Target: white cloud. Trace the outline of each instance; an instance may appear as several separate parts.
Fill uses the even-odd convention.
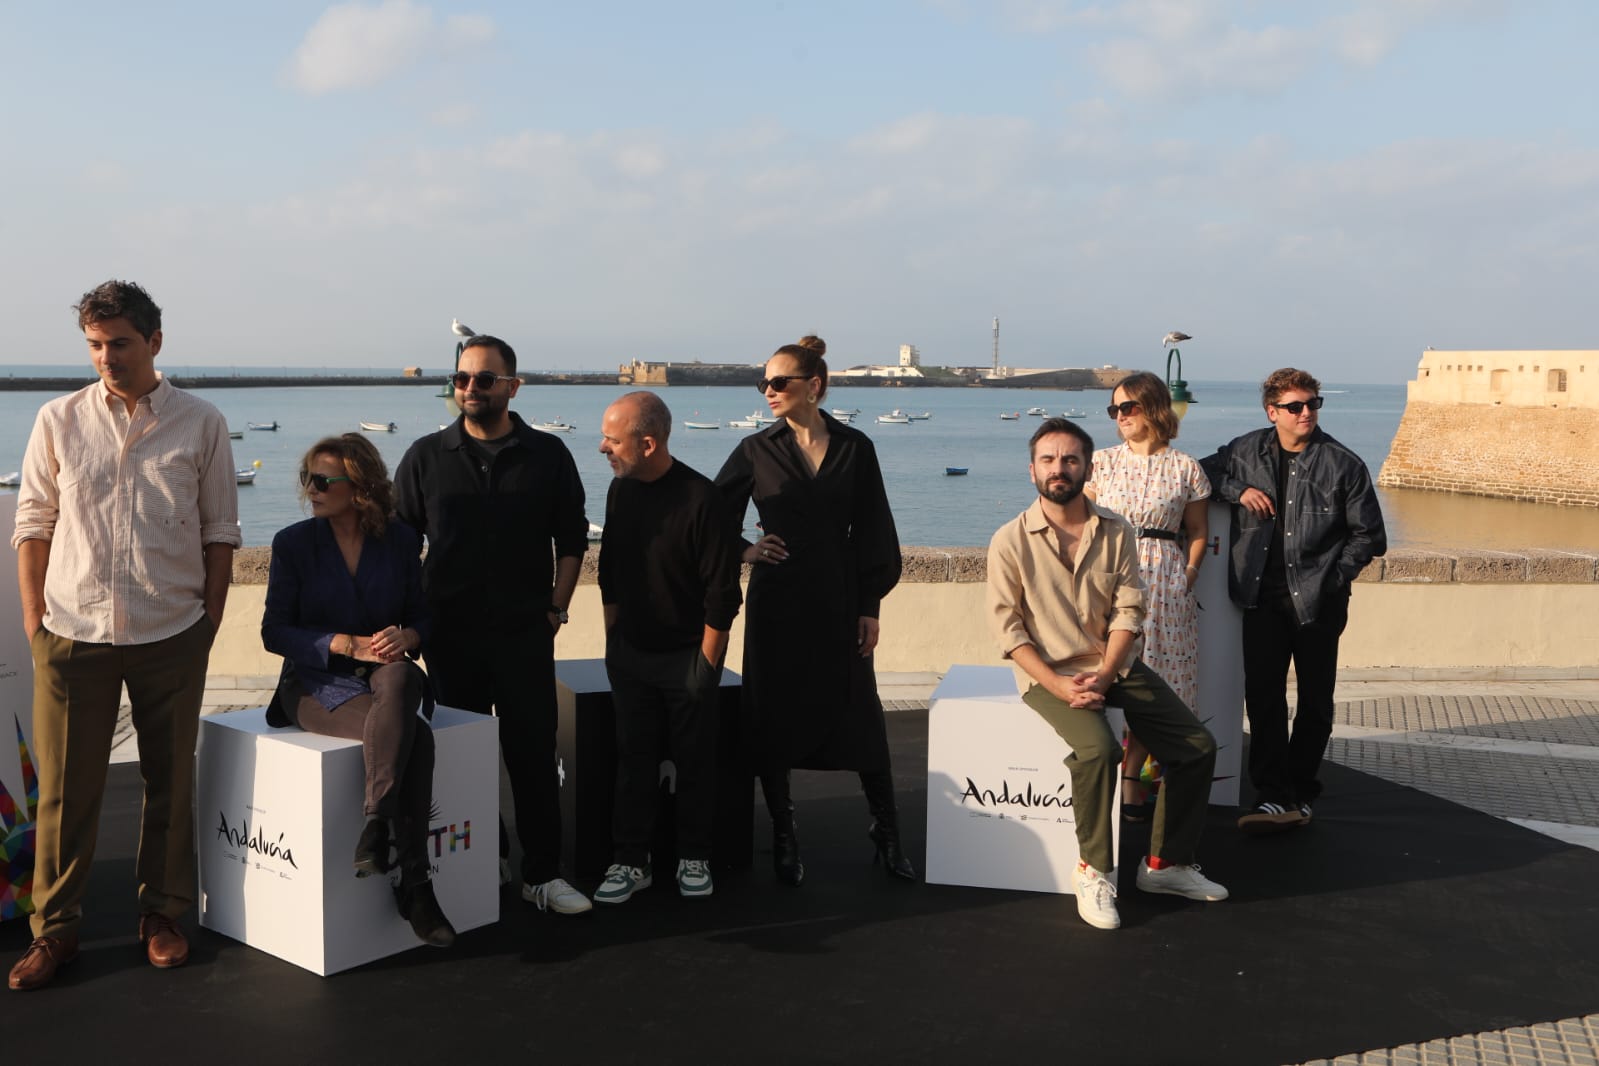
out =
[[[405,0],[384,0],[377,4],[346,3],[326,9],[303,38],[290,61],[287,76],[291,85],[313,96],[340,90],[368,88],[378,84],[431,55],[480,45],[494,38],[495,24],[485,16],[453,15],[440,22],[428,7]]]

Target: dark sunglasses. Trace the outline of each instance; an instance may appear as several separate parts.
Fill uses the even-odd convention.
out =
[[[1324,397],[1317,396],[1305,401],[1295,401],[1287,403],[1274,403],[1270,405],[1274,408],[1287,411],[1291,414],[1297,416],[1307,407],[1312,411],[1318,411],[1324,405]]]
[[[308,487],[320,493],[326,493],[332,483],[351,481],[349,476],[332,476],[301,470],[300,475],[300,482],[302,486]]]
[[[780,375],[769,378],[762,378],[757,381],[757,390],[763,394],[770,388],[780,393],[786,391],[791,382],[809,380],[817,375]]]
[[[474,383],[479,391],[489,391],[495,386],[496,382],[517,380],[516,376],[501,376],[486,370],[473,374],[459,371],[453,374],[450,379],[455,388],[464,391],[468,389],[469,385]]]
[[[1119,404],[1113,403],[1107,406],[1106,410],[1109,417],[1114,420],[1121,416],[1129,416],[1141,410],[1141,404],[1137,401],[1128,400]]]

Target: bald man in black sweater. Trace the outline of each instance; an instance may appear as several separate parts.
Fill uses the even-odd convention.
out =
[[[618,768],[613,824],[614,861],[593,898],[596,903],[621,903],[653,882],[648,848],[656,817],[659,762],[667,749],[676,767],[677,886],[685,898],[712,894],[710,865],[714,809],[717,692],[730,629],[741,605],[738,562],[739,528],[710,480],[669,455],[670,412],[654,392],[624,394],[604,412],[601,448],[616,474],[608,495],[598,574],[607,633],[606,660],[617,724]]]

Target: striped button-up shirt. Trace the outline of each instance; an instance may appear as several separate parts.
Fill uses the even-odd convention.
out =
[[[1141,632],[1145,609],[1145,590],[1139,571],[1136,536],[1127,522],[1092,502],[1070,569],[1061,558],[1060,543],[1037,500],[1025,511],[994,534],[987,559],[987,607],[991,627],[1002,654],[1007,658],[1021,645],[1030,644],[1055,673],[1065,676],[1098,669],[1111,631]],[[1036,682],[1018,666],[1013,666],[1022,694]]]
[[[225,419],[212,404],[174,388],[163,378],[151,393],[139,399],[132,413],[101,381],[47,403],[39,412],[25,455],[12,546],[35,538],[52,541],[46,576],[44,626],[53,634],[84,642],[135,645],[164,639],[191,627],[202,616],[205,571],[202,548],[207,544],[241,545],[235,475]]]

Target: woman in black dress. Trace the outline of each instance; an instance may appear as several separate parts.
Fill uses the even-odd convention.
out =
[[[734,513],[742,516],[753,498],[764,535],[743,548],[742,560],[752,565],[746,604],[743,689],[764,796],[773,823],[774,865],[779,880],[796,886],[804,880],[789,789],[789,768],[857,770],[874,820],[868,834],[889,874],[912,880],[917,876],[901,847],[885,724],[871,657],[879,639],[879,602],[898,582],[902,568],[899,542],[874,448],[868,436],[834,419],[820,407],[828,386],[824,341],[810,336],[779,349],[768,361],[760,387],[777,422],[744,440],[730,455],[716,480]]]

